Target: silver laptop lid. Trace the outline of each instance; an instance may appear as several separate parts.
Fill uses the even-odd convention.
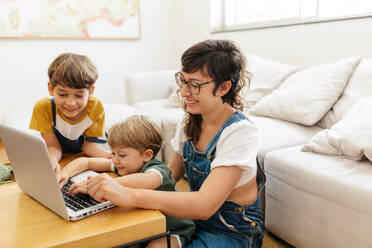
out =
[[[24,131],[0,124],[0,136],[9,160],[13,169],[15,178],[20,189],[27,194],[45,206],[64,218],[69,219],[66,207],[53,169],[49,157],[46,145],[41,136],[35,134],[30,131]]]

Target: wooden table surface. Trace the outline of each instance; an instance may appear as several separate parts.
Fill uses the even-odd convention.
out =
[[[123,208],[115,207],[93,215],[75,222],[70,222],[65,220],[36,201],[21,191],[15,182],[0,186],[0,247],[4,248],[31,247],[112,247],[157,235],[166,232],[166,224],[164,215],[160,211],[128,208]],[[0,143],[0,162],[6,161],[6,155]],[[76,157],[74,156],[63,159],[65,163]]]

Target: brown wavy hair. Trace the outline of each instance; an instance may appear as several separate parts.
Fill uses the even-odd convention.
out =
[[[246,71],[246,58],[235,43],[230,40],[205,40],[194,45],[185,51],[181,57],[182,71],[188,73],[192,73],[199,71],[204,75],[211,77],[215,83],[213,94],[215,94],[219,86],[224,82],[231,81],[231,89],[222,98],[223,103],[227,103],[234,108],[239,110],[243,110],[243,104],[239,93],[244,86],[250,82],[250,73]],[[186,113],[185,121],[185,130],[184,130],[187,140],[192,141],[195,145],[198,141],[200,136],[202,117],[200,114],[191,114],[186,111],[186,106],[184,103],[184,109]]]
[[[53,89],[57,84],[62,84],[68,87],[75,89],[86,89],[90,90],[92,86],[96,81],[98,77],[98,74],[96,68],[92,62],[87,56],[71,53],[63,53],[54,60],[49,67],[48,71],[49,81]]]

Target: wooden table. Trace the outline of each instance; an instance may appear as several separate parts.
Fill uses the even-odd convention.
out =
[[[0,186],[0,247],[4,248],[29,247],[111,247],[129,243],[139,240],[166,233],[166,223],[164,215],[160,211],[116,207],[112,208],[75,222],[69,222],[60,217],[21,191],[18,187],[16,183],[5,184]],[[0,163],[7,159],[1,144],[0,143]]]

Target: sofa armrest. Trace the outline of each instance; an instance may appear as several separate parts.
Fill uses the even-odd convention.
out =
[[[175,81],[174,76],[175,70],[164,70],[160,71],[146,72],[131,73],[124,76],[124,87],[126,96],[127,104],[133,104],[138,102],[166,98],[171,94],[172,88],[175,88]]]

